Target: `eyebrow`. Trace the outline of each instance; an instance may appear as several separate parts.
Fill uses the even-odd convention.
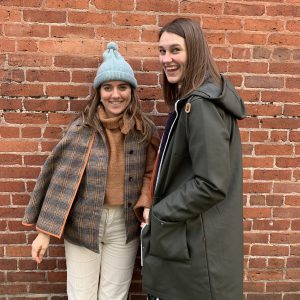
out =
[[[178,44],[170,44],[172,45],[167,45],[167,47],[182,47],[182,45]],[[159,48],[163,48],[165,46],[159,45]]]

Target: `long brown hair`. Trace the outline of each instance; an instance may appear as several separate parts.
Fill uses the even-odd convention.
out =
[[[146,141],[144,140],[150,141],[154,131],[154,124],[146,114],[142,111],[140,101],[137,94],[136,89],[131,86],[131,101],[126,109],[123,114],[123,119],[130,120],[136,118],[142,122],[143,129],[142,132],[143,137],[141,141]],[[101,99],[100,92],[100,87],[96,90],[94,90],[87,104],[81,113],[79,117],[81,120],[82,124],[86,124],[93,128],[97,130],[99,122],[98,114],[97,109],[101,102],[100,99]]]
[[[164,100],[171,108],[177,100],[186,96],[189,94],[203,83],[206,77],[210,77],[215,83],[220,83],[220,74],[217,66],[213,59],[203,32],[199,24],[192,20],[187,18],[178,18],[163,26],[159,33],[159,40],[164,32],[167,32],[179,35],[180,37],[184,38],[187,51],[187,61],[179,89],[178,83],[169,83],[164,72],[163,73],[163,88]]]

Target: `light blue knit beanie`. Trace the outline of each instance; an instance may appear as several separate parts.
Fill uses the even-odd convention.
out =
[[[128,82],[130,84],[135,88],[137,87],[137,82],[135,78],[133,70],[129,64],[125,61],[123,57],[118,51],[118,47],[115,42],[111,42],[107,45],[107,49],[103,54],[103,63],[99,66],[93,85],[95,89],[98,89],[103,82],[115,80]]]

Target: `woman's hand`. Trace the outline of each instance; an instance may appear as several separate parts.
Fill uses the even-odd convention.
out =
[[[143,211],[143,216],[144,222],[145,224],[149,224],[149,220],[150,208],[146,208],[146,206]]]
[[[43,258],[44,255],[48,247],[50,239],[50,236],[47,234],[40,232],[39,233],[35,239],[32,244],[32,252],[31,250],[32,257],[38,264],[42,262]]]

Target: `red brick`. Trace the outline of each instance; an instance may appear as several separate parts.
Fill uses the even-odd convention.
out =
[[[23,192],[25,191],[25,187],[23,182],[18,182],[16,181],[12,182],[0,181],[0,188],[1,192]],[[9,214],[11,211],[11,217],[16,217],[15,213],[16,213],[19,215],[19,210],[15,209],[11,209],[13,210],[5,212],[8,214],[5,216],[9,216]],[[1,208],[0,211],[0,215],[2,215],[4,213],[4,209]]]
[[[89,89],[87,86],[67,85],[48,85],[46,89],[46,92],[47,96],[52,97],[50,96],[78,97],[82,97],[82,96],[86,97],[89,93]]]
[[[257,144],[259,145],[255,145],[255,154],[258,155],[291,155],[293,151],[293,146],[289,145],[275,145],[261,144]]]
[[[5,258],[6,259],[1,259],[0,262],[0,269],[3,270],[16,270],[17,268],[17,261],[13,259],[9,259]],[[0,289],[1,291],[1,286]]]
[[[286,81],[286,87],[292,89],[298,88],[300,83],[300,78],[287,78]]]
[[[271,216],[272,211],[271,208],[263,207],[259,208],[251,207],[245,207],[244,210],[244,217],[248,219],[262,218],[270,218]]]
[[[275,220],[269,219],[271,220],[254,220],[253,225],[253,230],[260,230],[264,231],[266,230],[271,231],[275,230],[277,231],[284,230],[288,230],[290,226],[290,221],[286,220]],[[275,242],[273,241],[272,241],[273,243]]]
[[[29,39],[27,40],[18,40],[17,43],[17,49],[18,51],[31,52],[37,52],[38,50],[38,43],[35,41]]]
[[[49,113],[48,118],[49,125],[50,124],[65,124],[65,125],[69,124],[72,120],[74,120],[77,115],[73,114],[65,114],[53,113]]]
[[[135,41],[139,41],[139,31],[138,29],[130,28],[131,27],[127,28],[114,27],[110,28],[111,27],[105,27],[107,28],[102,28],[96,29],[96,38],[119,41],[127,41],[131,42]]]
[[[270,141],[275,142],[286,142],[288,139],[288,132],[286,131],[272,130],[271,132]]]
[[[282,280],[284,275],[282,270],[277,271],[273,270],[255,270],[253,271],[248,271],[247,274],[247,279],[252,281],[271,280]],[[275,298],[268,298],[273,300]]]
[[[16,195],[12,195],[12,203],[15,205],[27,205],[29,201],[30,196],[27,194],[14,194]]]
[[[277,92],[269,91],[263,91],[261,97],[262,101],[277,102],[288,102],[292,103],[294,102],[298,103],[299,101],[299,93],[297,92],[291,92],[275,91]]]
[[[259,233],[245,232],[244,235],[244,243],[247,244],[253,244],[255,243],[264,244],[268,243],[268,234],[266,233]]]
[[[278,181],[283,180],[291,180],[292,171],[290,170],[254,170],[253,179],[256,180],[274,180]]]
[[[87,0],[79,0],[81,1],[75,0],[46,0],[45,3],[45,7],[61,9],[71,8],[72,9],[88,9],[89,1]]]
[[[75,68],[96,68],[98,65],[98,59],[96,58],[77,56],[64,56],[59,55],[54,58],[54,64],[56,67]],[[99,49],[99,54],[101,51],[101,49]]]
[[[267,245],[253,245],[251,248],[251,255],[264,256],[288,256],[289,254],[289,247],[287,246],[268,245]]]
[[[19,136],[19,128],[15,127],[3,126],[5,127],[0,127],[0,137],[3,138],[18,138]]]
[[[69,82],[70,80],[70,73],[66,71],[40,70],[27,70],[26,75],[26,77],[27,81],[34,82],[34,81],[43,82]]]
[[[114,22],[116,25],[127,26],[138,26],[155,25],[156,23],[156,19],[155,15],[150,15],[131,13],[119,13],[114,16]]]
[[[36,178],[40,172],[40,168],[32,167],[0,167],[0,177],[3,178],[27,178]]]
[[[268,258],[268,268],[271,269],[269,268],[274,268],[276,269],[281,268],[281,269],[285,267],[285,258]]]
[[[67,278],[67,276],[66,272],[49,272],[48,277],[49,282],[66,282]]]
[[[12,54],[8,56],[8,63],[10,66],[31,67],[46,67],[51,65],[52,63],[52,58],[49,56],[35,53],[34,55],[32,54]]]
[[[58,38],[65,38],[69,37],[82,38],[93,38],[95,37],[95,33],[93,28],[84,27],[76,26],[52,26],[51,29],[51,37]]]
[[[273,215],[274,217],[283,218],[299,218],[300,208],[296,207],[290,207],[292,208],[287,207],[284,207],[280,208],[274,208],[273,211]]]
[[[25,2],[22,0],[2,0],[1,3],[1,5],[16,6],[33,7],[40,7],[42,4],[43,0],[26,0],[26,2]]]
[[[256,5],[252,4],[248,5],[248,4],[229,3],[225,3],[224,9],[224,13],[227,15],[231,15],[248,16],[262,16],[265,12],[265,7],[262,5]]]
[[[102,10],[109,10],[128,11],[132,11],[134,8],[134,2],[133,0],[129,0],[115,1],[109,1],[95,0],[94,3],[96,8]]]
[[[203,23],[202,27],[203,29],[214,30],[241,30],[242,26],[241,21],[240,19],[233,18],[219,17],[220,16],[212,18],[213,17],[203,17],[202,19]],[[205,3],[201,4],[204,5],[205,5]]]
[[[262,34],[246,33],[237,33],[231,32],[233,33],[228,34],[227,38],[230,43],[234,45],[237,44],[243,44],[258,45],[262,45],[266,44],[266,39],[267,39],[266,35]]]
[[[35,114],[27,113],[5,113],[4,116],[6,122],[16,124],[45,124],[47,121],[46,115],[41,113],[33,113]]]
[[[22,138],[40,138],[41,136],[41,128],[37,127],[28,127],[26,128],[22,128],[21,130],[21,134]]]
[[[11,81],[20,82],[24,81],[25,77],[24,75],[24,71],[22,70],[17,70],[7,69],[9,70],[4,70],[1,72],[0,73],[0,78],[2,81],[11,82]]]
[[[87,12],[81,12],[69,11],[68,14],[68,21],[69,23],[82,24],[87,24],[108,25],[112,25],[112,14],[110,13],[101,12],[99,15],[99,13]],[[121,1],[123,2],[118,3],[119,7],[124,1]],[[109,2],[113,4],[113,1]],[[107,4],[109,3],[104,3]]]
[[[269,88],[267,89],[274,88],[281,88],[284,86],[284,82],[283,78],[277,77],[272,77],[260,76],[254,75],[256,76],[245,76],[245,86],[248,88]]]
[[[11,24],[5,24],[4,27],[4,31],[6,36],[19,37],[42,37],[44,38],[49,36],[49,27],[46,25],[39,25]]]
[[[44,94],[43,90],[43,86],[38,84],[27,84],[21,83],[23,84],[16,84],[12,83],[10,84],[3,84],[0,86],[0,90],[2,94],[2,96],[31,96],[29,97],[43,96]]]
[[[42,281],[46,281],[46,274],[43,272],[8,272],[7,275],[7,281],[10,282],[31,282]]]
[[[245,30],[254,31],[258,31],[262,32],[264,31],[269,32],[274,31],[276,32],[284,30],[284,28],[285,22],[284,22],[281,20],[266,20],[260,19],[262,20],[257,19],[253,20],[253,19],[249,20],[245,20],[244,28]]]
[[[57,127],[47,127],[44,132],[43,135],[44,138],[48,138],[57,139],[63,138],[62,137],[63,132],[61,128]]]
[[[266,284],[266,288],[267,292],[273,292],[271,293],[278,292],[298,292],[299,290],[299,282],[267,282]]]
[[[296,35],[291,36],[291,35],[276,33],[272,33],[268,38],[268,43],[271,45],[276,45],[283,46],[281,45],[288,46],[295,46],[299,45],[300,41],[300,36],[294,36]]]
[[[0,294],[5,295],[13,295],[27,293],[27,286],[24,284],[10,284],[4,283],[6,284],[0,284]]]
[[[73,71],[72,74],[72,82],[77,83],[92,83],[94,80],[96,73],[97,72],[91,71]]]
[[[286,48],[282,48],[278,47],[280,48],[276,48],[273,50],[272,57],[276,60],[282,61],[285,60],[289,60],[291,56],[291,50],[290,50]]]
[[[24,20],[28,22],[43,23],[65,23],[66,21],[66,12],[64,11],[56,11],[58,10],[53,11],[49,10],[45,11],[41,10],[24,10],[23,12],[23,16]]]
[[[221,15],[221,12],[223,8],[221,3],[198,2],[196,2],[182,1],[179,8],[181,13],[188,13],[192,12],[196,14],[200,14],[205,15],[203,14],[212,15]],[[174,7],[173,10],[176,10],[176,7]],[[151,9],[155,10],[152,6]]]
[[[16,42],[13,40],[12,40],[5,38],[0,38],[0,52],[14,52],[15,50],[15,46]],[[1,31],[1,27],[0,29],[0,33],[2,33]]]
[[[266,8],[267,15],[270,16],[285,16],[300,17],[300,8],[296,6],[292,5],[274,5],[276,6],[271,6]]]
[[[2,6],[0,10],[0,21],[5,22],[20,22],[22,17],[22,12],[19,10],[15,8],[9,9],[11,8],[7,8],[7,9]],[[1,2],[1,5],[5,5],[2,0]]]
[[[58,284],[50,283],[52,284],[44,283],[46,284],[38,283],[32,283],[29,287],[29,291],[30,293],[34,293],[41,294],[39,293],[55,294],[62,293],[66,292],[66,287],[64,283],[62,284],[56,283]]]

